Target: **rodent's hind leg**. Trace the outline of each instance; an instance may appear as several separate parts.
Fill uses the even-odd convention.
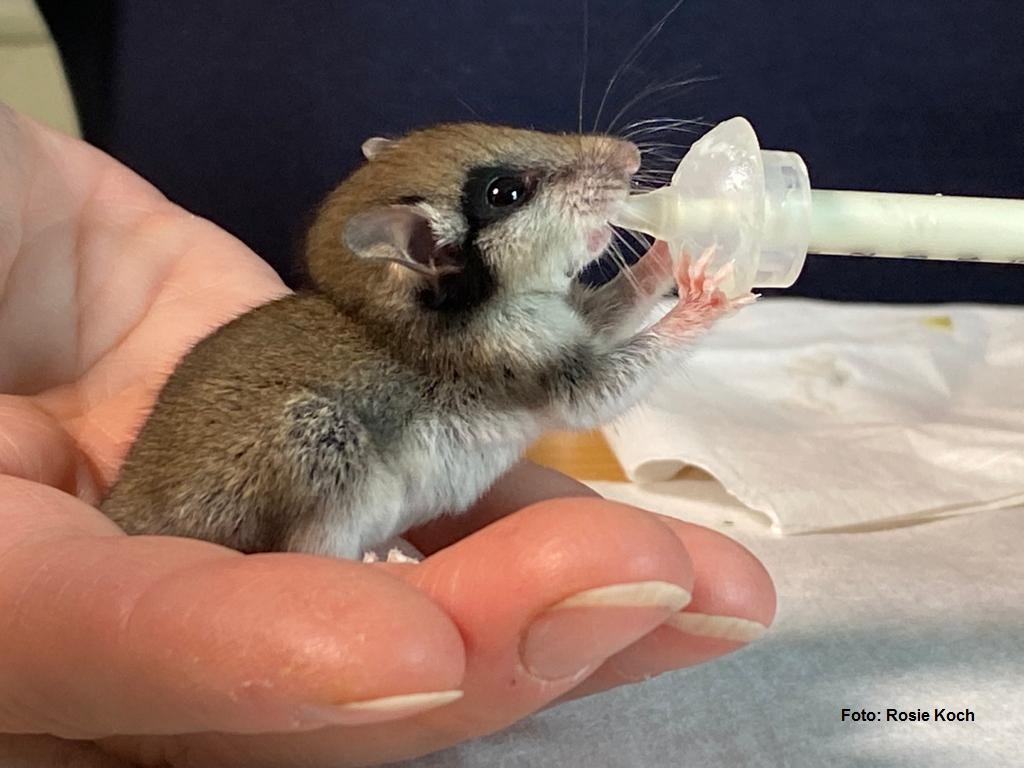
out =
[[[367,526],[362,516],[372,517],[372,499],[366,509],[360,509],[360,499],[364,496],[375,451],[371,435],[356,413],[344,405],[342,397],[307,391],[285,403],[285,425],[280,458],[290,478],[290,488],[294,509],[303,511],[287,523],[282,536],[283,547],[288,550],[346,558],[359,558],[366,543]]]
[[[308,518],[290,530],[284,547],[288,551],[346,559],[358,560],[364,555],[364,543],[356,527],[337,523],[336,516],[326,513]]]
[[[292,529],[285,546],[286,550],[372,563],[383,560],[387,562],[414,563],[423,559],[423,555],[412,544],[397,536],[378,543],[367,541],[354,515],[339,516],[328,513],[308,518],[306,522]],[[352,524],[346,524],[350,519]]]

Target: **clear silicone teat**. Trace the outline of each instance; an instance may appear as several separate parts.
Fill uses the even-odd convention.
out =
[[[612,224],[644,232],[667,242],[674,256],[684,252],[695,257],[713,247],[712,268],[734,261],[733,283],[722,287],[730,295],[736,296],[756,287],[788,287],[794,283],[803,266],[810,238],[811,192],[807,170],[801,158],[793,152],[761,151],[753,128],[743,117],[737,117],[719,124],[694,144],[680,163],[669,186],[629,197]]]

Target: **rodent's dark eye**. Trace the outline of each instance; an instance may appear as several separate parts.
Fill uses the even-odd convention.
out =
[[[530,169],[502,166],[480,166],[468,170],[461,192],[461,208],[471,229],[477,230],[499,221],[519,210],[533,198],[541,182],[540,174]]]
[[[485,193],[487,202],[491,207],[498,208],[520,205],[528,199],[532,192],[533,186],[528,178],[521,176],[501,176],[490,180]]]

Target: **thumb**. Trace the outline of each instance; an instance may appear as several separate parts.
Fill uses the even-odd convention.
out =
[[[0,732],[50,733],[69,738],[210,731],[245,732],[285,731],[395,719],[458,699],[465,661],[462,640],[450,618],[424,594],[386,572],[357,563],[295,554],[245,555],[205,542],[164,537],[127,537],[95,509],[55,489],[19,479],[0,476],[0,698]]]

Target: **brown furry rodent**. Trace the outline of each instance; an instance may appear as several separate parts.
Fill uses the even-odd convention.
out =
[[[680,300],[660,322],[634,334],[634,328],[673,279],[665,259],[649,253],[635,269],[597,289],[583,287],[576,275],[608,246],[610,214],[627,194],[641,158],[635,145],[612,137],[550,134],[479,124],[449,124],[417,131],[397,140],[372,139],[364,144],[365,163],[326,199],[307,237],[307,267],[315,290],[289,296],[252,310],[212,333],[185,356],[167,382],[101,509],[130,533],[183,535],[215,541],[243,551],[292,550],[352,557],[440,514],[464,511],[515,462],[542,431],[550,427],[591,428],[617,415],[645,392],[664,365],[680,360],[691,338],[732,306],[698,265],[679,270]]]

